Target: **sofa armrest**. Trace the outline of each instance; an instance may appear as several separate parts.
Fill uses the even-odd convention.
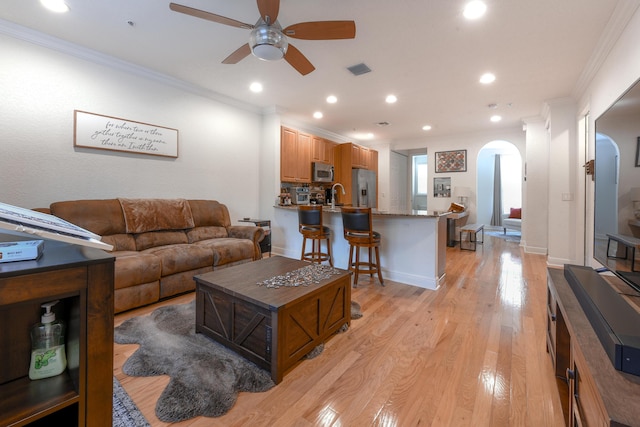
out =
[[[252,240],[255,244],[259,244],[264,238],[265,234],[264,228],[256,226],[233,225],[226,228],[227,229],[229,237],[235,238],[239,238]]]

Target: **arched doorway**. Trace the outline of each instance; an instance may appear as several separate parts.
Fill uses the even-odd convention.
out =
[[[496,209],[500,209],[499,215],[510,212],[510,208],[522,208],[522,158],[517,147],[508,141],[496,140],[488,143],[480,149],[477,158],[477,223],[486,224],[489,229]],[[500,182],[496,183],[496,171],[499,171]],[[499,203],[494,203],[495,197],[500,197]]]
[[[609,136],[598,133],[596,135],[596,147],[595,168],[598,174],[595,183],[595,188],[596,199],[594,205],[594,235],[597,246],[603,246],[597,242],[606,242],[606,233],[618,233],[618,189],[620,161],[620,151],[616,143]]]

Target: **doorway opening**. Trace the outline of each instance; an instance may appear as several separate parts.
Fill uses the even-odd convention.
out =
[[[411,195],[412,205],[412,209],[417,210],[427,210],[428,182],[427,171],[428,173],[428,160],[426,154],[411,154],[412,174],[412,191]]]
[[[511,208],[522,208],[522,158],[517,147],[509,141],[497,140],[488,143],[479,151],[477,159],[477,222],[492,226],[487,228],[501,229],[502,217],[510,212]]]
[[[607,135],[596,133],[595,146],[596,151],[595,162],[595,169],[598,174],[595,183],[595,189],[596,199],[594,205],[594,236],[596,242],[606,242],[608,233],[618,233],[618,193],[620,162],[620,151],[618,145]],[[604,246],[602,244],[596,246]]]

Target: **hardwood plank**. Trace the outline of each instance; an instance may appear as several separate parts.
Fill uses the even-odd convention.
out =
[[[279,385],[264,393],[241,393],[235,406],[228,414],[218,418],[201,417],[175,424],[180,427],[217,426],[315,426],[362,425],[391,426],[518,426],[563,425],[562,411],[545,342],[546,318],[546,259],[543,255],[525,254],[517,244],[487,235],[476,252],[447,248],[446,278],[436,292],[385,280],[385,287],[365,276],[352,291],[352,299],[361,305],[364,317],[352,321],[350,329],[328,341],[322,354],[314,359],[303,361],[288,374]],[[165,377],[135,378],[124,375],[120,368],[138,346],[115,344],[114,349],[114,372],[152,426],[167,426],[155,417],[155,402],[169,380]],[[188,294],[161,303],[116,315],[116,325],[130,317],[147,314],[159,306],[189,302],[195,294]]]

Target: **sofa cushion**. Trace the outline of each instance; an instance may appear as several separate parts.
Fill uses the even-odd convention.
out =
[[[161,276],[161,259],[153,254],[147,254],[134,251],[111,252],[116,256],[114,284],[115,289],[120,289],[144,283],[154,282],[159,280]]]
[[[192,244],[173,244],[173,245],[149,248],[142,253],[152,254],[160,258],[162,267],[161,273],[163,277],[177,273],[195,269],[214,265],[214,256],[212,252],[209,248]]]
[[[155,247],[176,244],[182,244],[189,243],[185,231],[154,231],[152,232],[142,233],[134,235],[135,241],[136,249],[140,251]]]
[[[128,310],[157,302],[160,298],[160,287],[159,280],[153,282],[140,284],[126,288],[116,289],[114,293],[114,309],[115,313],[119,313]]]
[[[101,236],[126,233],[125,224],[121,205],[117,199],[107,199],[105,200],[83,200],[54,202],[50,206],[51,214],[88,230]]]
[[[189,243],[199,242],[198,241],[216,238],[221,238],[228,237],[228,233],[226,227],[214,226],[204,226],[202,227],[196,227],[187,231],[187,235]]]
[[[521,208],[510,208],[510,213],[508,218],[517,219],[521,219]]]
[[[105,243],[109,244],[113,246],[113,251],[136,251],[136,245],[135,240],[133,235],[127,234],[115,234],[111,235],[103,235],[101,240]]]
[[[213,266],[208,266],[197,269],[165,276],[160,280],[160,298],[165,298],[194,290],[196,286],[193,276],[203,274],[213,271]]]
[[[181,230],[195,227],[191,210],[188,202],[183,199],[124,199],[119,199],[124,217],[127,233],[141,233],[159,230]]]
[[[227,206],[214,200],[189,200],[194,223],[196,227],[209,226],[229,227],[231,223]]]
[[[255,245],[252,240],[229,238],[217,238],[197,242],[193,245],[209,248],[213,253],[213,266],[215,267],[242,260],[254,260],[255,252]]]

